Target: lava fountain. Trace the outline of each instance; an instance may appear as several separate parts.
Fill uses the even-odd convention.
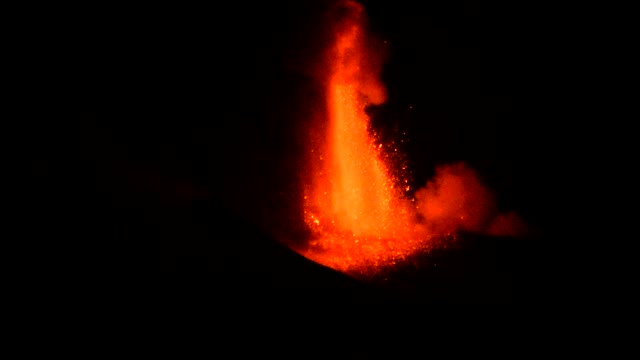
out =
[[[341,18],[333,28],[332,44],[327,50],[323,65],[326,74],[323,85],[326,101],[326,119],[310,129],[309,172],[304,189],[304,220],[311,233],[311,238],[305,248],[297,249],[304,256],[323,265],[348,273],[365,275],[374,274],[432,246],[435,239],[454,233],[459,229],[481,231],[487,227],[493,206],[491,195],[477,180],[473,171],[460,164],[438,169],[436,178],[416,193],[416,199],[410,199],[405,195],[409,190],[405,176],[395,168],[388,155],[372,134],[369,117],[364,110],[368,106],[385,102],[385,89],[378,79],[381,61],[369,50],[364,25],[364,10],[362,5],[350,0],[340,3]],[[501,224],[505,223],[503,215]]]

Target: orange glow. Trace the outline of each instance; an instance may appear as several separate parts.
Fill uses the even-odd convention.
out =
[[[437,170],[436,178],[424,188],[417,191],[415,199],[407,199],[403,193],[410,190],[405,177],[392,166],[382,147],[370,133],[370,120],[364,109],[368,105],[385,102],[385,90],[377,77],[380,62],[376,55],[367,50],[363,19],[364,14],[362,6],[354,1],[347,0],[342,3],[343,16],[334,30],[333,44],[327,52],[325,70],[326,120],[311,129],[309,178],[305,188],[304,201],[304,220],[312,234],[308,246],[297,250],[309,259],[343,272],[366,275],[375,273],[432,246],[435,238],[453,234],[458,230],[483,231],[488,226],[494,206],[491,195],[477,180],[475,173],[461,164],[444,167]],[[508,228],[508,218],[504,217],[490,231],[498,232]]]
[[[325,145],[326,160],[320,156],[316,159],[323,164],[315,179],[315,185],[306,198],[305,209],[307,224],[313,231],[315,236],[304,255],[325,265],[344,271],[356,270],[360,272],[386,264],[417,249],[418,243],[414,245],[410,202],[402,197],[401,189],[392,178],[380,148],[369,134],[369,119],[365,111],[365,105],[382,103],[385,98],[385,89],[376,78],[364,47],[365,34],[361,24],[363,13],[361,5],[350,1],[343,4],[349,13],[335,38],[335,43],[330,52],[329,74],[326,92],[329,121],[327,134],[317,134],[327,137]]]

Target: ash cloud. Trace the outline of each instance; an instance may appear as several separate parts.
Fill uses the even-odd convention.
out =
[[[436,176],[415,194],[416,207],[419,215],[425,225],[431,232],[441,234],[455,233],[461,231],[479,233],[496,236],[512,236],[517,237],[525,235],[527,231],[525,222],[514,212],[498,213],[496,203],[493,192],[482,184],[478,175],[475,171],[462,162],[436,168]]]

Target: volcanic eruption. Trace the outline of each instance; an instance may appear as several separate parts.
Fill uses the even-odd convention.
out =
[[[414,199],[407,196],[411,190],[404,167],[397,166],[388,150],[375,135],[365,109],[369,106],[382,104],[386,98],[385,89],[379,79],[382,60],[373,50],[367,37],[364,7],[352,0],[343,0],[335,8],[336,19],[331,28],[331,43],[322,59],[324,74],[322,85],[325,97],[323,117],[309,126],[308,164],[303,177],[305,181],[303,198],[304,222],[312,235],[305,247],[295,248],[304,256],[316,262],[349,274],[369,275],[390,267],[432,247],[442,239],[453,236],[459,231],[515,234],[516,215],[496,215],[495,202],[490,191],[483,186],[473,170],[460,162],[436,169],[436,177],[423,188],[416,191]]]

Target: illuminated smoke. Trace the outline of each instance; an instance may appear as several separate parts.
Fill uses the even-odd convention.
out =
[[[364,11],[360,4],[349,0],[341,2],[335,13],[341,15],[332,28],[332,44],[326,53],[323,63],[326,74],[323,80],[326,102],[325,118],[310,128],[309,164],[304,196],[304,220],[312,235],[308,246],[297,250],[309,259],[341,271],[354,274],[373,274],[386,267],[391,266],[433,246],[437,240],[460,231],[488,233],[494,235],[519,235],[525,230],[516,214],[496,215],[494,196],[480,182],[474,171],[459,163],[436,169],[436,176],[423,188],[416,191],[414,200],[406,196],[410,189],[405,175],[394,167],[379,141],[371,135],[370,120],[365,111],[365,106],[384,103],[386,97],[385,90],[378,78],[381,62],[379,57],[369,49],[364,26]]]

